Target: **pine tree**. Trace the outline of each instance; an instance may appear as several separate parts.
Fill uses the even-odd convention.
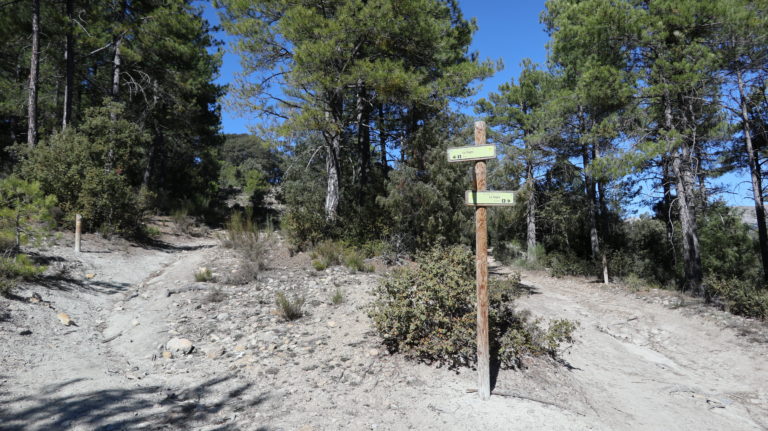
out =
[[[285,1],[255,2],[239,0],[223,0],[216,3],[223,8],[223,22],[225,29],[240,39],[235,47],[243,60],[245,76],[235,93],[241,107],[278,123],[277,131],[289,140],[298,134],[319,133],[322,137],[325,160],[326,187],[324,209],[326,220],[333,225],[337,220],[346,177],[352,185],[362,190],[369,182],[374,129],[379,139],[380,157],[386,158],[387,141],[404,143],[400,149],[403,159],[412,160],[422,170],[429,148],[418,146],[423,142],[415,137],[426,121],[437,116],[451,98],[469,96],[468,83],[491,73],[491,64],[479,64],[467,51],[475,25],[463,19],[455,2],[413,0],[404,2],[344,0],[329,2],[311,2],[300,5]],[[346,154],[354,155],[352,166],[345,166]]]
[[[486,114],[486,120],[489,126],[497,130],[504,147],[502,164],[512,165],[502,169],[512,173],[520,173],[524,181],[523,192],[525,204],[527,259],[530,263],[536,260],[537,178],[540,174],[541,168],[552,163],[551,141],[555,140],[548,127],[548,118],[547,103],[556,93],[556,78],[546,71],[541,70],[529,60],[523,60],[522,69],[517,85],[512,81],[499,86],[499,93],[491,93],[487,99],[478,100],[477,111]]]

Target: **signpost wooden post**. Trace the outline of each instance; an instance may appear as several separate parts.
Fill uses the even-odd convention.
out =
[[[508,191],[486,191],[486,160],[496,158],[495,146],[486,144],[486,127],[484,121],[477,121],[474,125],[474,134],[475,146],[449,148],[447,154],[448,162],[475,161],[474,170],[474,190],[466,192],[465,201],[467,205],[475,206],[476,230],[476,282],[477,304],[477,349],[478,393],[483,400],[490,399],[490,359],[488,317],[489,309],[487,252],[488,248],[487,225],[487,206],[511,206],[514,201],[514,192]]]
[[[475,214],[476,224],[476,281],[477,303],[477,358],[478,380],[478,392],[482,400],[490,399],[490,386],[488,312],[489,303],[488,294],[487,242],[487,208],[483,206],[476,206]],[[475,181],[475,191],[480,192],[486,190],[486,160],[475,161],[474,173]],[[474,126],[474,133],[475,145],[486,145],[486,130],[484,121],[477,121]]]
[[[76,214],[75,237],[75,246],[74,248],[76,253],[80,253],[81,237],[81,233],[82,217],[80,214]]]

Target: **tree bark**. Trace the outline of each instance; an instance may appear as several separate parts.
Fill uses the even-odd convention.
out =
[[[72,23],[74,12],[73,0],[66,0],[67,29],[64,54],[66,66],[63,110],[62,121],[62,129],[65,129],[71,123],[73,102],[74,70],[74,36]]]
[[[29,148],[33,148],[37,143],[37,110],[39,70],[40,18],[40,0],[33,0],[32,27],[32,38],[31,59],[29,79],[28,108],[28,124],[27,141]]]
[[[325,204],[325,211],[326,221],[330,222],[334,222],[337,218],[340,195],[340,186],[339,182],[340,170],[339,160],[340,144],[340,137],[338,133],[335,133],[327,144],[326,172],[327,174],[327,186]]]
[[[676,179],[677,196],[683,239],[683,251],[686,288],[690,289],[694,295],[700,296],[704,295],[703,282],[703,277],[696,219],[693,204],[692,179],[687,164],[687,150],[684,145],[679,154],[675,154],[673,161],[673,169]]]
[[[119,96],[120,88],[120,84],[121,64],[122,60],[121,53],[121,47],[123,40],[123,36],[116,36],[114,43],[113,70],[112,84],[111,91],[111,95],[113,100],[117,100]]]
[[[605,240],[608,236],[609,223],[607,206],[605,196],[605,181],[601,179],[596,180],[598,196],[599,218],[599,238],[603,241],[603,246],[601,258],[602,274],[604,284],[609,284],[609,277],[607,253],[605,244]],[[595,143],[593,147],[593,160],[600,159],[601,155],[599,143]]]
[[[535,262],[537,258],[536,251],[537,240],[536,237],[536,219],[535,215],[536,199],[536,190],[533,172],[533,163],[529,160],[526,167],[527,171],[526,187],[528,192],[526,217],[527,219],[527,262]]]
[[[367,100],[367,91],[362,80],[358,80],[357,87],[356,107],[357,115],[357,130],[358,134],[357,138],[358,148],[358,160],[360,175],[359,180],[358,201],[361,205],[365,196],[365,189],[368,183],[371,158],[370,137],[370,115],[371,111],[370,104]]]
[[[690,289],[694,295],[703,295],[703,276],[694,205],[693,180],[691,176],[691,155],[689,146],[684,142],[677,148],[668,140],[668,151],[673,151],[672,158],[672,169],[676,182],[677,199],[680,216],[683,247],[683,258],[685,281],[684,289]],[[664,114],[665,128],[669,133],[674,129],[672,109],[670,96],[666,94],[664,98]]]
[[[757,220],[759,241],[764,280],[768,281],[768,233],[766,227],[766,214],[762,192],[762,181],[759,163],[754,149],[749,121],[748,105],[744,85],[743,77],[741,71],[737,71],[737,81],[740,99],[743,132],[752,184],[754,205]]]
[[[599,257],[600,250],[597,224],[596,209],[596,185],[592,178],[586,171],[586,169],[590,162],[590,150],[588,145],[584,145],[582,154],[584,169],[585,185],[586,189],[587,205],[588,219],[590,236],[591,254],[592,259],[595,260]]]
[[[337,94],[332,94],[329,98],[329,109],[325,111],[326,122],[333,127],[333,130],[325,133],[327,155],[326,160],[326,167],[327,185],[325,203],[325,217],[327,222],[331,223],[336,221],[338,216],[338,209],[340,198],[340,175],[341,171],[340,160],[340,155],[342,134],[344,129],[341,124],[342,108],[343,110],[342,102]]]
[[[665,223],[667,239],[672,249],[673,267],[677,265],[677,254],[675,250],[674,231],[674,227],[671,212],[673,201],[671,188],[672,180],[672,176],[670,173],[670,162],[667,156],[662,156],[661,165],[662,173],[663,205],[662,210]]]

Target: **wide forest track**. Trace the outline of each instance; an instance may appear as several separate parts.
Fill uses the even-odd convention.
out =
[[[728,313],[693,311],[681,306],[669,292],[660,292],[656,300],[644,300],[643,296],[616,286],[612,287],[576,278],[553,278],[541,272],[523,270],[521,280],[531,294],[517,300],[518,307],[528,309],[535,315],[546,319],[563,318],[578,322],[577,342],[564,356],[574,384],[583,389],[588,404],[602,423],[613,429],[670,429],[753,430],[768,429],[768,344],[746,338],[736,329],[715,319]]]

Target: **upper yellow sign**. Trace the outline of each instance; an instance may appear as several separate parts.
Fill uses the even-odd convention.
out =
[[[466,205],[475,206],[510,206],[514,204],[514,200],[515,192],[511,191],[466,191],[465,200]]]
[[[455,162],[470,161],[492,159],[496,157],[496,145],[477,145],[475,146],[471,146],[448,148],[447,153],[447,158],[449,162]]]

